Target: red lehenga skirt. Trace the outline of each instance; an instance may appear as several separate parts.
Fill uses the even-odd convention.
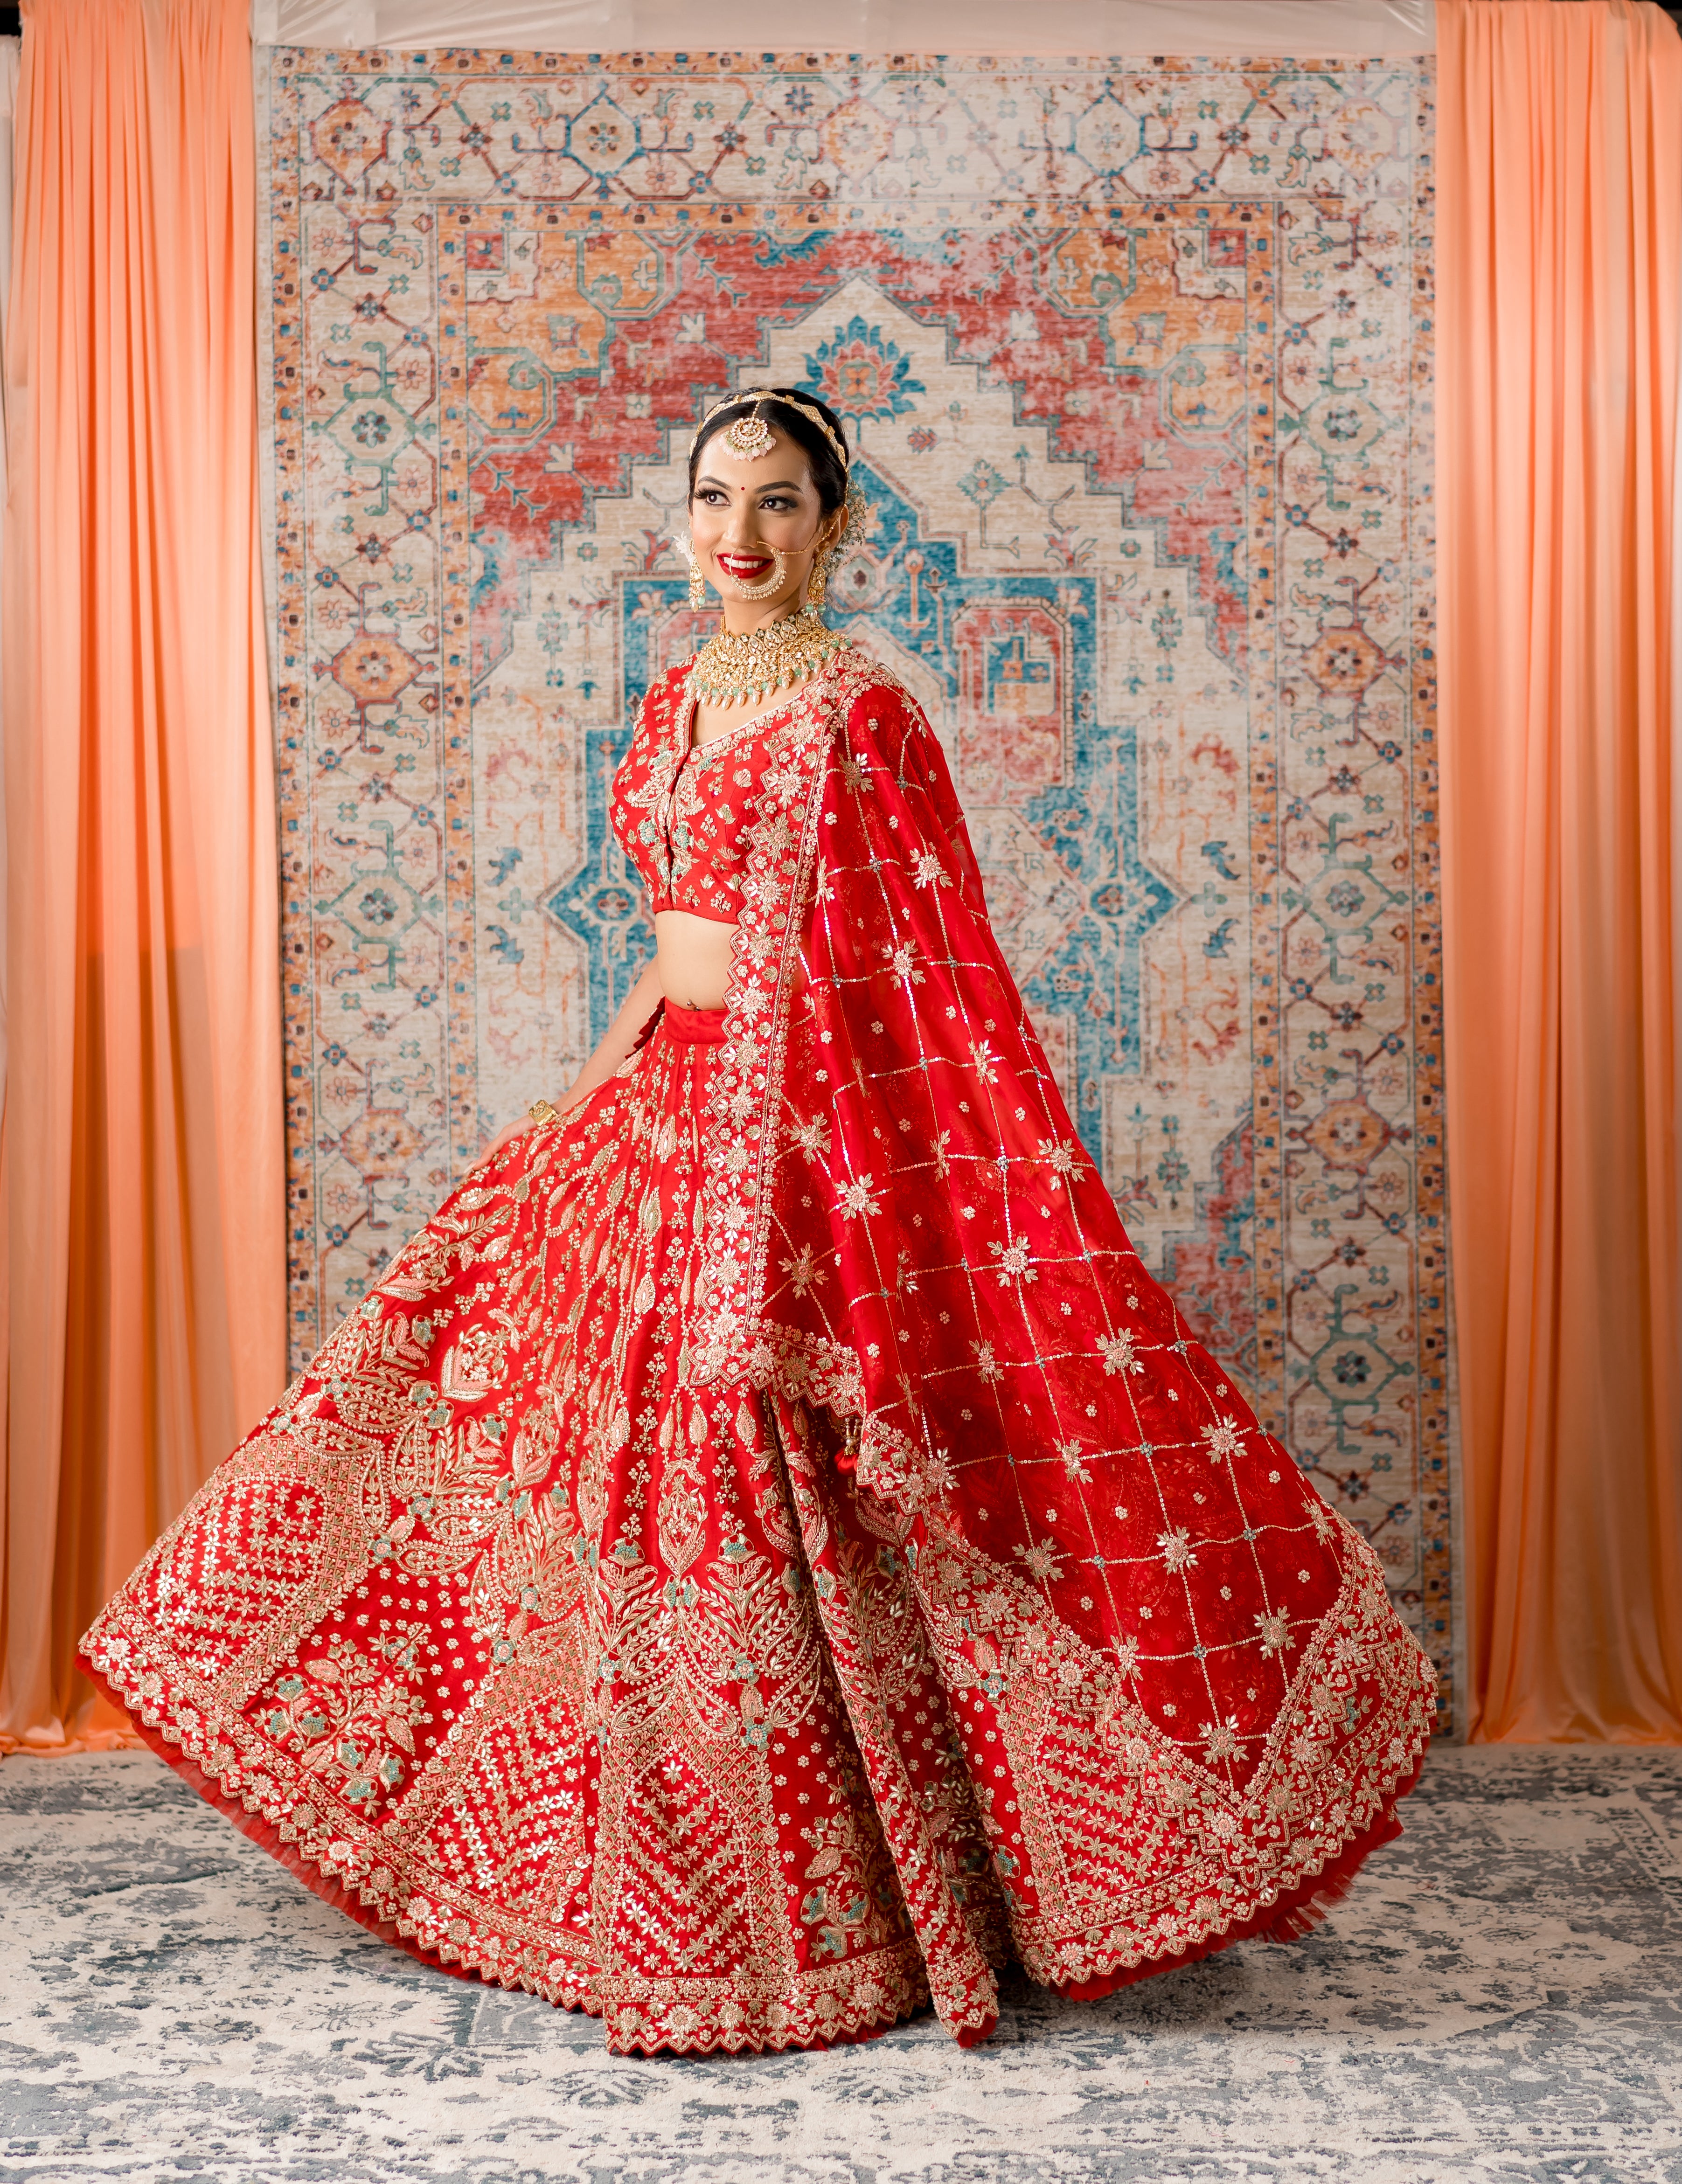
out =
[[[84,1661],[164,1758],[320,1894],[385,1936],[448,1967],[601,2015],[616,2051],[777,2049],[868,2037],[931,1999],[961,2041],[983,2038],[996,2020],[995,1970],[1014,1957],[1065,1992],[1090,1997],[1252,1933],[1301,1931],[1375,1843],[1395,1835],[1394,1794],[1319,1870],[1190,1941],[1161,1910],[1172,1843],[1145,1823],[1122,1754],[1049,1747],[1038,1761],[1081,1823],[1034,1886],[1077,1930],[1062,1937],[1022,1914],[1022,1869],[999,1825],[1027,1791],[978,1702],[948,1691],[929,1647],[908,1562],[824,1415],[770,1397],[689,1385],[685,1368],[700,1251],[702,1122],[722,1014],[670,1009],[629,1066],[571,1115],[518,1141],[450,1198],[142,1564],[84,1640]],[[1113,1914],[1133,1890],[1144,1909],[1131,1932]]]

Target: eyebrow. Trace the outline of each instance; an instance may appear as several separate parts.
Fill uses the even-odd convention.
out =
[[[750,489],[761,492],[774,490],[799,491],[804,488],[799,482],[784,480],[771,482]],[[726,482],[708,474],[699,477],[696,482],[697,488],[703,485],[711,485],[726,491],[732,490]]]

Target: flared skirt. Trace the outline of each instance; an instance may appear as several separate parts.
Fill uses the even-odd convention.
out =
[[[672,1009],[616,1077],[568,1116],[516,1141],[449,1198],[141,1566],[84,1640],[85,1663],[167,1759],[318,1891],[387,1937],[448,1967],[599,2014],[618,2051],[777,2049],[868,2036],[931,2000],[960,2040],[983,2037],[996,2019],[996,1970],[1012,1958],[1065,1992],[1089,1996],[1250,1934],[1299,1931],[1395,1825],[1392,1808],[1417,1769],[1417,1744],[1392,1752],[1382,1780],[1343,1782],[1333,1809],[1293,1815],[1271,1864],[1216,1841],[1139,1757],[1047,1690],[1029,1730],[996,1708],[973,1646],[960,1676],[932,1629],[905,1519],[856,1482],[835,1420],[777,1394],[694,1384],[690,1368],[704,1215],[702,1140],[719,1019]]]

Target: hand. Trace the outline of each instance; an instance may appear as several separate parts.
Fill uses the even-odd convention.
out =
[[[507,1125],[487,1144],[473,1164],[476,1169],[490,1160],[510,1144],[540,1126],[528,1113],[521,1116]],[[558,1118],[564,1115],[575,1100],[576,1093],[553,1103]]]
[[[537,1125],[529,1115],[524,1115],[504,1127],[483,1149],[473,1164],[476,1168],[488,1162],[515,1140],[536,1128]]]

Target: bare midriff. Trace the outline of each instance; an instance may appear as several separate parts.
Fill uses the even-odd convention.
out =
[[[666,999],[681,1006],[714,1010],[723,1006],[728,981],[731,949],[737,926],[680,910],[666,910],[655,914],[656,966],[662,993]]]

